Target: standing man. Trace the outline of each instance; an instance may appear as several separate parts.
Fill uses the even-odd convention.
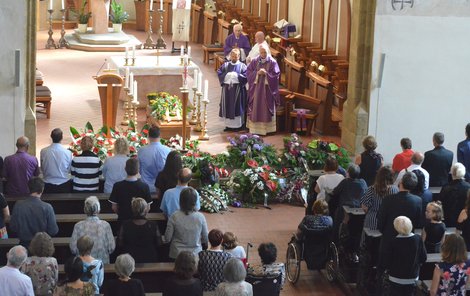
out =
[[[148,184],[151,194],[156,192],[155,182],[158,175],[163,169],[168,155],[171,150],[170,148],[165,146],[160,143],[160,130],[158,126],[154,126],[149,129],[149,145],[142,147],[138,152],[138,158],[140,165],[140,174],[143,181]]]
[[[252,134],[265,135],[276,131],[276,106],[280,104],[279,91],[279,79],[280,71],[277,62],[271,57],[267,55],[267,51],[265,47],[260,45],[260,56],[252,60],[247,69],[247,75],[249,87],[248,102],[248,119],[247,126]]]
[[[63,131],[59,128],[54,128],[51,133],[52,145],[42,149],[40,153],[41,168],[45,184],[44,193],[69,193],[72,189],[71,181],[69,177],[70,169],[71,171],[72,154],[69,150],[64,148],[60,143],[63,138]]]
[[[58,234],[58,228],[54,211],[51,205],[42,201],[41,198],[44,188],[44,182],[38,177],[33,177],[28,183],[28,187],[30,192],[30,196],[24,200],[17,201],[13,209],[10,224],[11,229],[17,234],[21,245],[28,247],[31,240],[37,232],[45,232],[51,236]]]
[[[7,255],[7,265],[1,268],[0,269],[0,295],[17,296],[34,296],[34,292],[31,278],[24,274],[19,271],[19,269],[27,259],[27,253],[26,249],[22,246],[13,246],[9,251]]]
[[[418,170],[422,172],[424,176],[424,188],[422,189],[427,190],[429,187],[430,174],[422,167],[422,164],[424,160],[424,155],[420,152],[414,152],[411,158],[411,165],[406,168],[401,170],[398,175],[394,183],[398,187],[399,183],[406,172],[411,172],[415,170]]]
[[[466,139],[459,143],[457,149],[457,162],[461,163],[465,166],[466,170],[465,179],[468,182],[470,182],[470,123],[467,123],[465,131],[466,135]]]
[[[235,48],[230,51],[230,60],[224,63],[217,72],[222,89],[221,98],[219,109],[219,117],[223,119],[226,127],[223,131],[236,130],[241,128],[245,124],[246,116],[245,118],[246,110],[247,98],[246,83],[247,83],[246,72],[247,66],[239,61],[240,55],[240,49]]]
[[[24,136],[18,138],[16,143],[17,151],[15,154],[6,157],[4,161],[3,172],[3,176],[6,180],[5,194],[14,195],[25,195],[29,194],[28,187],[28,181],[35,176],[39,176],[39,167],[37,158],[28,154],[29,144],[29,139]]]
[[[423,169],[427,170],[430,176],[429,185],[431,187],[441,187],[448,184],[449,179],[449,175],[452,164],[453,158],[453,152],[444,148],[443,144],[444,142],[444,134],[439,132],[435,132],[433,136],[433,141],[434,149],[429,151],[425,152],[424,157],[424,161],[422,165]]]
[[[265,36],[263,32],[262,31],[258,31],[255,35],[255,44],[252,48],[248,55],[246,60],[247,64],[248,64],[255,58],[259,56],[259,48],[262,44],[267,51],[268,56],[271,56],[269,46],[265,40]]]
[[[187,188],[189,183],[192,178],[192,173],[191,169],[187,168],[182,168],[178,173],[178,183],[176,187],[167,190],[164,194],[162,202],[160,208],[164,214],[168,219],[172,214],[180,209],[180,195],[183,189]],[[196,191],[197,198],[196,203],[195,209],[198,211],[200,208],[200,197],[198,192]]]
[[[232,49],[237,48],[240,50],[240,61],[245,62],[247,54],[249,53],[251,48],[249,40],[246,36],[241,33],[243,29],[241,24],[237,24],[233,26],[233,33],[228,36],[225,41],[224,46],[224,55],[228,61],[230,58],[230,53]]]

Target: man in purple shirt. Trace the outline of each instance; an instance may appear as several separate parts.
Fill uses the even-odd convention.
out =
[[[3,176],[6,180],[5,194],[12,195],[29,195],[28,182],[32,177],[39,175],[39,167],[37,158],[28,154],[29,139],[23,136],[17,139],[16,146],[18,150],[15,154],[6,157],[4,161],[3,172]]]
[[[243,27],[239,24],[235,24],[233,28],[233,33],[228,36],[225,41],[224,46],[224,53],[226,60],[230,60],[230,53],[234,47],[240,49],[240,61],[245,63],[246,58],[250,51],[251,47],[248,37],[242,34]]]

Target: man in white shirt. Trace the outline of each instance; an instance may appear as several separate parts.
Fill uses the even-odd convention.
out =
[[[423,174],[425,178],[424,190],[427,190],[429,187],[429,173],[424,169],[421,166],[424,160],[424,156],[423,153],[419,152],[414,152],[411,159],[411,165],[405,169],[401,170],[398,175],[396,179],[394,184],[398,186],[403,176],[406,172],[411,172],[415,170],[420,170]]]
[[[0,295],[17,296],[34,296],[34,292],[31,279],[26,275],[23,274],[18,270],[25,261],[27,257],[27,253],[26,249],[22,246],[15,246],[8,251],[7,257],[8,261],[6,266],[0,268]]]
[[[267,55],[271,56],[269,46],[265,40],[265,36],[263,32],[262,31],[258,31],[255,35],[255,45],[253,46],[246,59],[246,64],[248,65],[251,61],[252,60],[258,56],[259,56],[259,51],[260,45],[263,45],[267,52]]]

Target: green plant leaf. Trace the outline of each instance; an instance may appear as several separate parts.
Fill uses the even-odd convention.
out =
[[[90,130],[94,133],[94,130],[92,124],[88,121],[85,126],[86,133],[87,132]]]
[[[80,134],[76,128],[72,127],[70,127],[70,132],[71,134],[73,139],[74,139],[76,135],[80,135]]]

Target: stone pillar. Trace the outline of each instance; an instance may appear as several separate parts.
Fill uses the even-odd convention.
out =
[[[375,20],[376,4],[376,0],[354,0],[352,11],[351,39],[349,65],[348,94],[348,98],[344,105],[342,127],[342,134],[341,141],[344,147],[349,151],[356,154],[363,150],[362,145],[362,139],[368,134],[369,107],[371,80],[371,71],[373,49]]]
[[[37,1],[26,1],[28,12],[27,16],[26,51],[26,71],[25,82],[26,88],[25,94],[26,98],[25,103],[25,113],[24,134],[30,139],[30,144],[28,152],[34,156],[36,153],[36,143],[37,135],[36,128],[37,126],[35,109],[36,107],[35,95],[36,75],[36,43],[37,25],[36,27],[37,19]]]
[[[90,0],[90,10],[92,13],[93,32],[96,34],[108,34],[109,11],[110,5],[110,0]]]

